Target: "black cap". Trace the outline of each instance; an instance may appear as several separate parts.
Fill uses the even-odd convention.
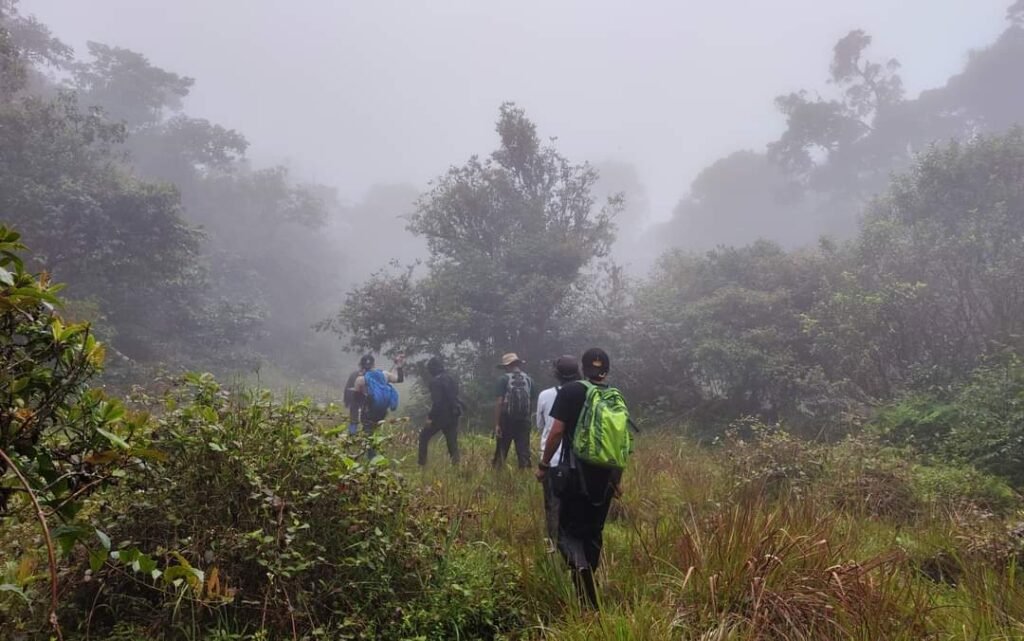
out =
[[[599,348],[589,348],[583,355],[581,359],[583,375],[590,379],[597,379],[604,378],[607,374],[610,368],[610,359],[607,353],[603,350]]]
[[[433,356],[427,361],[426,366],[428,372],[432,375],[437,375],[445,370],[443,359],[439,356]]]
[[[569,355],[564,355],[552,361],[555,372],[555,376],[562,381],[572,381],[579,380],[580,376],[579,369],[579,363],[576,357]]]

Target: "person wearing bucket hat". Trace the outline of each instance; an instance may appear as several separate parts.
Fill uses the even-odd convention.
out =
[[[496,397],[494,414],[496,442],[496,448],[492,462],[495,467],[503,467],[511,445],[515,443],[517,460],[519,469],[528,469],[531,465],[529,441],[533,390],[533,381],[521,368],[526,363],[514,352],[503,355],[497,367],[505,371],[496,384]]]
[[[553,361],[553,377],[558,383],[542,391],[538,396],[535,423],[541,433],[540,442],[540,456],[543,461],[544,448],[554,422],[550,412],[559,389],[566,384],[580,379],[578,358],[570,355],[564,355]],[[542,479],[548,551],[554,553],[554,541],[557,540],[558,526],[559,498],[554,494],[550,476]],[[561,459],[561,448],[560,444],[551,459],[551,465],[557,466]]]

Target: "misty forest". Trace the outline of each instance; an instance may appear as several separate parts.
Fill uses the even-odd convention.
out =
[[[808,61],[818,81],[798,87],[781,77],[756,106],[771,136],[704,159],[698,172],[675,171],[674,207],[662,207],[643,168],[613,150],[585,158],[543,117],[544,98],[494,100],[481,122],[435,122],[436,128],[474,128],[472,149],[452,143],[421,184],[402,177],[341,191],[332,176],[262,152],[244,130],[193,114],[195,92],[229,92],[206,84],[201,69],[168,68],[146,51],[93,41],[73,46],[22,1],[0,0],[0,638],[116,641],[443,639],[768,641],[1024,639],[1024,173],[1024,0],[1004,0],[989,39],[961,52],[939,82],[921,81],[864,25],[846,24]],[[556,385],[551,362],[595,347],[610,356],[609,382],[622,393],[634,426],[633,451],[608,510],[596,579],[600,607],[589,607],[545,523],[541,433],[531,429],[529,470],[494,462],[497,365],[514,352],[539,390]],[[458,387],[457,435],[462,460],[450,461],[444,436],[432,440],[426,465],[416,464],[421,430],[433,420],[438,361]],[[347,394],[372,383],[364,354],[385,370],[404,361],[397,409],[360,428]],[[331,152],[359,164],[366,152],[339,140]],[[707,122],[705,128],[746,131],[743,123]],[[350,96],[372,113],[377,95]],[[464,83],[460,100],[480,101]]]

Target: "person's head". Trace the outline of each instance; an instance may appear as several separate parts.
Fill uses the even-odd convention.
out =
[[[553,361],[553,372],[556,379],[562,384],[578,380],[580,379],[579,366],[579,362],[576,357],[569,355],[563,355]]]
[[[502,356],[501,363],[497,366],[507,372],[517,371],[525,362],[514,353],[507,353]]]
[[[440,356],[432,356],[427,362],[426,367],[429,374],[435,376],[445,371],[444,362]]]
[[[359,365],[360,369],[368,371],[374,368],[375,362],[374,358],[372,354],[365,354],[360,358]]]
[[[607,353],[603,349],[597,348],[589,348],[583,355],[581,359],[583,376],[592,381],[602,382],[606,379],[610,368],[610,359]]]

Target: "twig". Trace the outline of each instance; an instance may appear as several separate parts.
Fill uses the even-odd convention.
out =
[[[58,641],[63,641],[62,634],[57,615],[58,603],[58,584],[57,565],[53,542],[45,516],[36,496],[27,480],[13,461],[1,447],[0,449],[0,457],[18,478],[20,482],[27,492],[36,512],[36,516],[42,529],[47,549],[51,584],[51,610],[49,620],[53,628]]]
[[[298,641],[297,628],[294,614],[295,610],[291,602],[286,588],[283,588],[282,592],[283,591],[288,608],[292,631],[293,641]]]
[[[83,486],[66,498],[51,511],[50,516],[57,514],[62,509],[71,502],[75,500],[92,488],[112,478],[108,476],[103,476],[88,483]]]

